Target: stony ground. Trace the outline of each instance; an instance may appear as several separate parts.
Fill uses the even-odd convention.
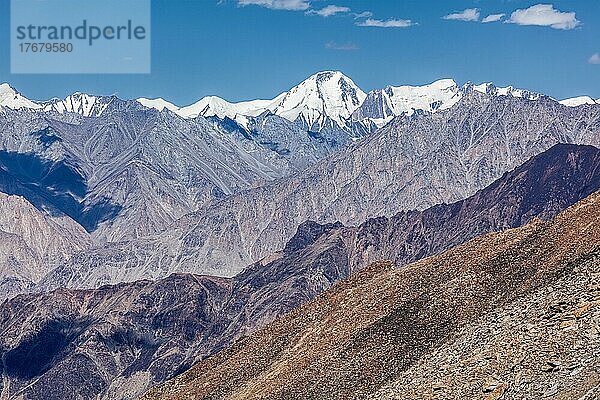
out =
[[[596,254],[553,283],[517,299],[508,305],[485,315],[477,323],[461,329],[452,340],[432,353],[373,395],[371,399],[409,399],[420,398],[443,399],[475,398],[498,399],[600,399],[600,256]]]

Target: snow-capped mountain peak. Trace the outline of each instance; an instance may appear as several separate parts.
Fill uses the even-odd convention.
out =
[[[233,103],[227,101],[217,96],[206,96],[197,102],[185,107],[181,108],[174,112],[184,118],[194,118],[198,116],[208,117],[215,116],[221,119],[228,118],[235,120],[239,124],[245,127],[248,125],[248,117],[255,117],[267,110],[267,106],[275,100],[256,100]]]
[[[93,96],[85,93],[77,92],[63,99],[54,99],[40,104],[44,112],[45,111],[54,111],[60,113],[70,112],[80,114],[84,116],[100,116],[113,99],[113,97],[99,96]]]
[[[588,96],[581,96],[577,97],[569,98],[559,101],[560,104],[571,107],[574,107],[586,104],[600,104],[600,98],[599,100],[595,100],[592,98]]]
[[[459,88],[455,81],[451,79],[441,79],[430,84],[421,86],[400,86],[398,87],[388,86],[384,91],[390,100],[390,106],[392,111],[396,116],[404,112],[411,114],[416,109],[428,111],[432,112],[449,108],[453,105],[460,99],[461,95]]]
[[[166,109],[176,113],[180,108],[172,103],[169,102],[161,98],[150,99],[146,98],[137,98],[137,102],[148,108],[156,109],[159,111]]]
[[[488,82],[477,85],[472,85],[473,90],[486,94],[494,96],[510,96],[523,98],[531,100],[538,100],[541,94],[533,92],[527,90],[516,88],[512,86],[502,87],[496,87],[492,82]],[[468,86],[469,84],[465,85]]]
[[[449,108],[459,101],[462,96],[461,90],[454,80],[450,79],[441,79],[430,84],[419,86],[388,86],[384,89],[376,90],[369,92],[366,99],[359,109],[353,115],[353,119],[360,121],[366,119],[370,119],[378,126],[384,125],[396,116],[402,114],[411,115],[417,110],[432,112]]]
[[[366,94],[349,78],[337,71],[325,71],[314,74],[300,84],[270,100],[255,100],[232,103],[216,96],[208,96],[191,105],[180,108],[176,113],[185,118],[193,118],[200,115],[205,117],[212,116],[223,118],[227,117],[243,123],[247,117],[255,117],[268,110],[275,114],[291,121],[299,120],[310,129],[321,129],[328,118],[340,126],[344,126],[345,121],[364,101]]]
[[[38,104],[26,98],[14,89],[7,83],[2,83],[0,86],[0,106],[7,107],[13,109],[27,108],[36,109],[41,108]]]
[[[309,129],[322,128],[328,117],[340,126],[344,126],[344,121],[348,119],[351,115],[364,101],[366,95],[354,82],[339,71],[324,71],[313,75],[276,99],[268,107],[272,112],[291,121],[301,120]]]
[[[234,119],[237,115],[252,116],[260,115],[273,100],[256,100],[233,103],[227,101],[217,96],[206,96],[194,104],[184,107],[179,110],[178,114],[185,118],[193,118],[200,115],[205,117],[212,116],[216,116],[220,118],[228,117]]]

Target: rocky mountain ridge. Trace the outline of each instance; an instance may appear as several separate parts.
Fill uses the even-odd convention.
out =
[[[232,399],[387,399],[424,397],[439,398],[495,398],[552,397],[562,399],[581,398],[597,392],[600,382],[597,377],[599,336],[593,321],[598,315],[598,287],[600,228],[600,194],[596,192],[547,222],[537,220],[523,227],[481,236],[436,256],[397,269],[389,262],[375,263],[304,305],[146,394],[142,399],[193,398]],[[500,318],[517,331],[503,329],[495,317]],[[548,337],[555,332],[561,339]]]
[[[379,220],[368,221],[358,228],[308,222],[301,225],[294,236],[280,251],[250,266],[232,279],[176,274],[157,281],[141,281],[91,290],[58,290],[48,293],[21,295],[0,306],[0,328],[4,333],[0,348],[6,349],[2,356],[8,368],[3,376],[5,396],[34,398],[48,385],[61,388],[50,398],[60,398],[70,392],[86,392],[108,399],[134,398],[151,385],[162,381],[221,349],[321,294],[340,281],[359,271],[373,259],[386,257],[397,261],[398,266],[432,255],[480,234],[522,225],[534,219],[548,219],[600,187],[600,150],[587,146],[556,146],[508,174],[470,198],[451,205],[437,206],[422,212],[401,213],[384,224]],[[47,359],[33,359],[35,343],[48,343]],[[58,384],[65,376],[72,377],[67,384]],[[492,212],[484,212],[487,204]]]
[[[162,98],[137,98],[138,102],[146,107],[161,111],[166,109],[185,118],[208,117],[229,118],[247,130],[249,120],[264,113],[272,113],[293,122],[297,122],[308,130],[319,132],[326,128],[338,128],[356,132],[352,125],[357,122],[370,131],[382,126],[395,117],[401,115],[410,115],[416,111],[433,112],[450,108],[470,89],[496,96],[512,96],[534,100],[540,98],[541,94],[511,86],[499,87],[490,82],[476,85],[468,82],[461,86],[451,79],[441,79],[425,85],[417,86],[391,86],[378,90],[373,90],[366,94],[348,77],[339,71],[322,71],[312,75],[288,91],[280,94],[273,99],[244,101],[233,103],[216,96],[207,96],[188,106],[178,106]],[[78,92],[65,98],[39,102],[29,100],[5,83],[0,88],[0,106],[16,109],[25,108],[34,109],[42,111],[71,112],[87,116],[100,116],[114,96],[95,96]],[[597,101],[586,95],[560,100],[561,105],[578,106],[584,104],[597,104]]]
[[[25,199],[19,196],[10,196],[0,192],[0,302],[18,293],[29,290],[58,263],[68,259],[75,253],[89,248],[92,244],[88,234],[82,227],[66,215],[49,215],[37,209]]]
[[[341,222],[345,225],[357,225],[371,217],[392,216],[402,210],[422,210],[436,204],[453,202],[468,197],[527,160],[558,143],[573,143],[600,146],[600,108],[596,106],[565,107],[549,99],[530,100],[511,96],[492,96],[472,90],[453,107],[437,113],[398,118],[364,140],[334,154],[302,172],[266,185],[230,196],[199,211],[181,218],[159,236],[103,247],[75,259],[74,263],[63,265],[48,277],[48,288],[68,282],[71,287],[93,287],[100,284],[114,283],[129,275],[132,280],[164,276],[174,272],[191,272],[210,275],[233,276],[247,266],[277,251],[292,237],[297,226],[308,220],[324,223]]]

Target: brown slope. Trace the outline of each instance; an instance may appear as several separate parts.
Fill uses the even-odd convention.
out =
[[[581,259],[565,274],[549,285],[530,292],[504,306],[486,313],[476,322],[463,327],[443,346],[424,357],[374,394],[371,398],[379,400],[429,398],[442,399],[473,399],[477,398],[498,399],[528,399],[551,398],[591,400],[600,398],[600,330],[598,326],[600,319],[600,253],[596,252],[587,259]]]
[[[391,383],[416,364],[454,340],[463,329],[477,322],[494,310],[513,303],[571,273],[600,243],[600,193],[597,192],[568,209],[549,222],[535,221],[521,228],[482,236],[437,256],[428,258],[400,269],[393,269],[391,263],[376,263],[253,335],[197,365],[187,372],[148,393],[144,399],[178,398],[185,399],[338,399],[367,398],[384,385]],[[593,385],[598,382],[591,378],[586,384]]]

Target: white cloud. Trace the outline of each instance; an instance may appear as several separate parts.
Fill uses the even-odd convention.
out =
[[[365,11],[360,13],[355,13],[354,16],[355,19],[366,18],[372,17],[373,15],[373,13],[369,11]]]
[[[505,15],[506,14],[491,14],[481,20],[482,23],[496,22],[501,20]]]
[[[356,44],[352,43],[339,44],[333,41],[332,41],[325,43],[325,48],[335,50],[347,51],[358,50],[359,48]]]
[[[557,10],[550,4],[538,4],[525,9],[519,9],[514,11],[506,22],[522,25],[548,26],[555,29],[561,29],[566,30],[573,29],[581,24],[576,18],[575,12],[562,12]]]
[[[309,9],[311,3],[307,0],[238,0],[238,4],[241,6],[254,5],[276,10],[282,10],[303,11]]]
[[[478,21],[479,19],[480,14],[479,9],[475,8],[470,8],[458,13],[449,14],[441,18],[448,20],[473,21]]]
[[[358,26],[372,27],[395,28],[400,28],[409,27],[417,24],[409,20],[398,19],[380,20],[369,18],[364,21],[355,23]]]
[[[591,64],[600,64],[600,53],[595,53],[589,58],[588,62]]]
[[[342,13],[346,13],[350,11],[350,8],[341,6],[331,5],[329,5],[319,10],[309,10],[305,13],[309,14],[318,15],[324,17],[328,17],[333,15]]]

